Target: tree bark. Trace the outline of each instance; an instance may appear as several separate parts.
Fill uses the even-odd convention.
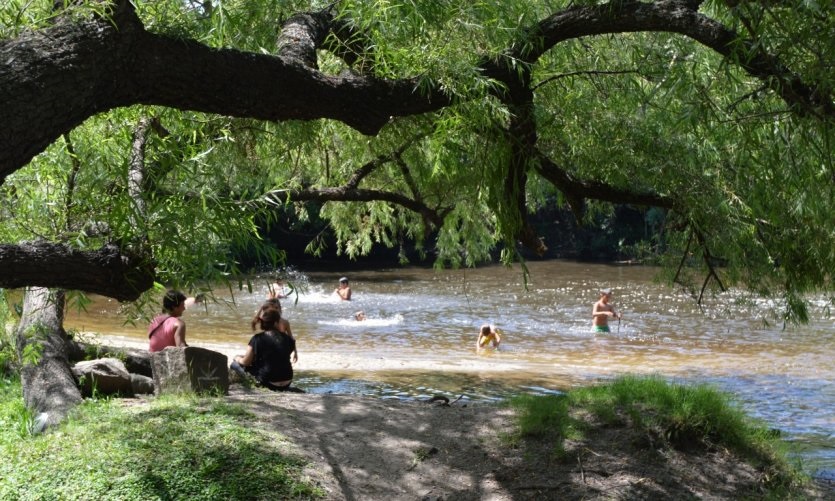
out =
[[[124,254],[115,245],[108,245],[94,251],[82,251],[59,244],[43,242],[14,244],[0,244],[0,287],[13,288],[32,286],[79,290],[102,295],[122,301],[131,301],[137,299],[143,291],[152,288],[155,276],[152,265],[144,260]]]
[[[24,294],[23,311],[16,331],[18,354],[24,362],[21,372],[24,400],[27,407],[36,414],[36,428],[39,432],[44,427],[59,423],[65,418],[72,408],[82,401],[82,396],[70,368],[68,358],[68,339],[63,327],[64,303],[64,293],[60,290],[56,291],[38,287],[27,288]],[[35,360],[29,360],[36,353]]]

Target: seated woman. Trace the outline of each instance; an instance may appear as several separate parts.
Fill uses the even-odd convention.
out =
[[[275,306],[262,307],[259,313],[261,332],[254,335],[250,340],[245,354],[236,356],[230,368],[242,376],[250,374],[263,386],[273,391],[287,391],[302,392],[304,391],[290,386],[293,378],[293,369],[290,360],[291,354],[295,352],[295,340],[289,335],[278,330],[278,326],[281,319],[280,312]]]
[[[268,308],[276,308],[280,316],[282,313],[282,309],[280,301],[276,298],[268,298],[261,306],[251,321],[251,327],[253,331],[257,330],[258,325],[261,320],[261,312]],[[289,322],[286,318],[281,317],[277,325],[278,332],[284,333],[295,340]],[[295,363],[298,361],[297,349],[293,351],[292,362]]]
[[[171,346],[182,347],[188,346],[185,341],[186,331],[185,322],[180,318],[185,310],[186,306],[186,297],[182,292],[175,290],[168,290],[163,299],[163,313],[155,317],[149,326],[148,332],[149,340],[149,351],[153,352],[157,352]]]

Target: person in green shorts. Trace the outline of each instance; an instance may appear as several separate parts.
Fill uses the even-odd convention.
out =
[[[610,332],[608,324],[609,318],[615,318],[619,319],[623,316],[615,311],[614,307],[610,303],[612,296],[612,290],[607,288],[600,291],[600,296],[598,301],[594,304],[592,316],[593,318],[593,332],[603,332],[607,333]]]

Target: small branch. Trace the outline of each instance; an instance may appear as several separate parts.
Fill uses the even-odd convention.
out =
[[[72,227],[72,216],[71,211],[73,204],[74,188],[75,190],[77,176],[81,167],[80,161],[74,149],[69,133],[65,133],[63,136],[70,158],[72,167],[67,183],[67,192],[65,202],[65,228],[68,232]]]
[[[726,290],[715,269],[712,262],[714,258],[710,253],[707,243],[702,234],[693,227],[693,231],[699,244],[703,250],[703,260],[708,268],[708,272],[700,292],[697,303],[701,306],[702,297],[711,277],[715,279],[721,291],[725,292]]]
[[[673,279],[673,283],[680,283],[678,280],[681,272],[686,261],[686,259],[689,253],[690,247],[692,243],[693,237],[693,230],[691,229],[690,235],[688,239],[687,245],[683,254],[679,265],[675,275]]]
[[[595,181],[580,180],[576,179],[565,170],[556,164],[542,152],[538,150],[537,155],[539,161],[536,170],[542,177],[549,181],[565,195],[576,214],[582,205],[584,199],[589,199],[621,204],[627,204],[656,207],[670,209],[674,207],[674,199],[653,193],[644,193],[616,188],[608,184]]]
[[[614,70],[608,71],[598,70],[587,70],[585,71],[578,71],[560,74],[552,76],[543,80],[532,87],[533,91],[546,84],[560,79],[578,76],[595,76],[599,75],[606,76],[614,75],[637,74],[642,75],[638,70]]]
[[[420,214],[433,225],[439,228],[443,222],[442,213],[422,203],[398,193],[372,189],[348,188],[344,187],[333,188],[289,190],[285,189],[270,191],[259,198],[245,203],[251,205],[265,203],[269,205],[283,205],[289,202],[307,201],[311,200],[320,201],[337,201],[344,202],[348,201],[363,202],[379,201],[388,202],[401,206]]]
[[[311,13],[300,13],[292,16],[284,22],[277,39],[277,55],[297,61],[311,69],[318,70],[317,49],[321,47],[330,29],[333,19],[332,14],[327,10]]]

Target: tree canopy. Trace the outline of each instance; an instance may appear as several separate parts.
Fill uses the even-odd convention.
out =
[[[320,2],[262,0],[10,2],[0,8],[0,218],[0,287],[32,285],[78,289],[132,301],[158,281],[192,283],[238,271],[229,257],[234,246],[246,246],[273,260],[281,253],[259,239],[256,220],[292,210],[303,221],[308,200],[324,203],[321,213],[335,230],[340,250],[352,257],[369,251],[373,243],[416,242],[441,265],[475,265],[500,245],[505,261],[516,259],[517,243],[542,253],[546,246],[527,219],[539,207],[569,206],[581,220],[620,203],[667,210],[663,248],[673,280],[695,287],[743,285],[760,295],[781,294],[786,313],[804,319],[806,293],[833,290],[831,270],[835,268],[835,162],[833,158],[835,19],[831,0],[692,1],[559,1],[383,0]]]

